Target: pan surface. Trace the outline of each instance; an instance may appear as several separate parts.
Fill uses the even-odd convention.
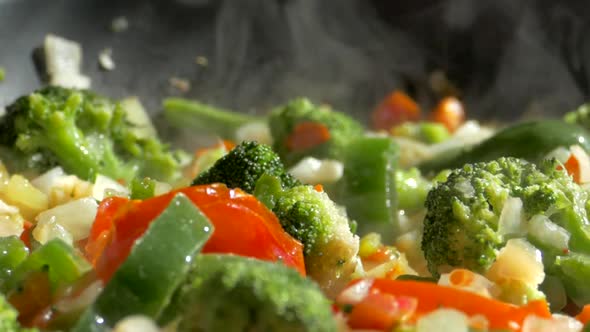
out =
[[[410,92],[427,108],[439,98],[431,87],[432,72],[444,73],[457,89],[467,105],[471,115],[484,119],[512,120],[516,118],[562,113],[586,100],[589,93],[590,35],[587,23],[588,6],[546,1],[482,1],[448,0],[395,1],[329,0],[238,1],[190,0],[177,1],[157,0],[0,0],[0,66],[6,68],[8,78],[0,86],[0,104],[5,105],[18,96],[38,87],[40,83],[31,59],[32,50],[41,44],[46,33],[52,33],[80,42],[84,51],[83,72],[92,78],[94,90],[116,97],[138,95],[152,112],[159,112],[161,98],[171,95],[192,97],[246,112],[264,112],[270,106],[296,96],[307,96],[317,101],[330,103],[362,120],[368,119],[367,112],[390,90],[400,88]],[[112,71],[99,70],[97,55],[104,49],[110,49],[117,68]],[[109,28],[116,17],[124,17],[129,24],[125,31],[114,32]],[[189,91],[181,91],[170,82],[171,78],[190,83]]]

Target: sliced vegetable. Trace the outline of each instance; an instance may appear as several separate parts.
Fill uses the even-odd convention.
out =
[[[421,115],[421,111],[418,105],[411,97],[400,91],[394,91],[383,100],[372,113],[372,125],[374,129],[388,130],[394,126],[407,121],[416,121],[420,119]]]
[[[463,105],[457,98],[453,97],[446,97],[440,101],[436,107],[430,115],[431,120],[443,124],[451,133],[455,131],[464,123],[465,119],[465,111]]]
[[[238,189],[228,189],[225,185],[213,184],[185,188],[143,201],[118,198],[109,198],[102,202],[87,245],[87,255],[95,265],[99,277],[106,281],[128,255],[135,240],[141,236],[156,217],[168,204],[177,193],[184,193],[209,218],[217,230],[204,247],[204,252],[231,253],[274,261],[281,259],[285,264],[304,273],[302,245],[284,232],[275,215],[253,196],[249,195]],[[174,238],[170,238],[163,241],[174,241]]]
[[[493,160],[502,157],[515,157],[537,162],[556,148],[562,146],[580,145],[586,151],[590,151],[590,136],[586,130],[574,124],[570,124],[557,120],[538,120],[513,125],[502,130],[486,140],[474,146],[462,147],[450,151],[446,151],[425,162],[418,166],[424,173],[437,172],[444,169],[452,169],[460,167],[467,163]]]
[[[326,191],[337,203],[346,206],[349,217],[359,223],[359,232],[368,232],[367,225],[383,224],[392,225],[396,218],[397,195],[394,171],[397,166],[398,148],[394,141],[388,137],[361,137],[350,142],[345,152],[343,161],[344,167],[343,177],[332,186],[326,186]]]
[[[293,130],[288,137],[286,141],[287,148],[291,151],[304,151],[315,147],[326,142],[330,139],[330,132],[327,126],[319,122],[303,121],[294,126]]]
[[[368,294],[374,293],[389,294],[396,298],[417,298],[417,305],[413,319],[420,317],[441,308],[455,309],[469,316],[482,315],[488,319],[490,329],[498,329],[517,330],[523,323],[525,318],[531,314],[548,319],[551,314],[545,301],[534,301],[525,306],[516,306],[481,296],[474,293],[450,287],[440,286],[433,283],[407,280],[374,279]],[[358,321],[371,321],[371,311],[366,309],[366,315]]]
[[[73,331],[106,331],[121,319],[131,315],[144,315],[155,319],[169,303],[174,291],[186,276],[193,258],[208,240],[214,230],[213,226],[202,213],[189,199],[185,194],[177,193],[170,201],[165,209],[148,227],[143,236],[136,241],[127,258],[118,268],[96,301],[84,314]]]
[[[6,290],[4,287],[5,282],[10,278],[14,270],[19,264],[25,260],[28,255],[29,251],[25,244],[17,237],[11,236],[9,237],[0,237],[0,291],[4,293]]]

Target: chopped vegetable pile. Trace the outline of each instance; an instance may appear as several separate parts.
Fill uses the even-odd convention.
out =
[[[460,100],[448,95],[429,112],[401,90],[387,95],[366,120],[371,128],[343,113],[301,97],[271,109],[267,116],[253,116],[175,97],[163,101],[165,118],[174,126],[212,134],[219,144],[195,147],[194,153],[175,148],[159,135],[138,99],[113,100],[88,90],[50,86],[23,96],[7,106],[0,120],[0,331],[31,331],[369,331],[420,332],[431,331],[590,331],[590,107],[585,105],[559,119],[537,120],[492,129],[469,119]]]

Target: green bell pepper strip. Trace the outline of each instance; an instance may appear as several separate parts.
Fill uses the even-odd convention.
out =
[[[378,224],[382,224],[390,228],[396,219],[397,195],[394,170],[396,169],[399,152],[398,146],[391,137],[360,137],[352,140],[344,150],[343,154],[344,173],[342,178],[334,184],[324,186],[327,193],[339,204],[344,205],[350,218],[358,222],[359,231],[363,233]]]
[[[146,178],[140,179],[136,178],[131,181],[130,186],[130,193],[131,191],[130,199],[139,199],[141,200],[153,197],[155,196],[156,181],[150,178]]]
[[[213,230],[213,226],[195,205],[184,194],[178,193],[167,207],[150,225],[143,236],[136,242],[128,257],[117,270],[103,291],[92,305],[87,309],[78,323],[71,332],[94,331],[107,331],[120,320],[128,315],[141,314],[156,319],[169,303],[174,291],[186,277],[192,260],[208,240]]]
[[[568,297],[575,303],[580,306],[590,303],[590,285],[587,280],[590,280],[590,256],[588,255],[576,253],[571,253],[565,256],[560,256],[555,259],[555,264],[552,269],[551,274],[559,278],[562,282],[566,290]]]
[[[16,267],[5,285],[6,292],[17,291],[19,286],[26,280],[28,275],[35,272],[42,271],[47,271],[52,292],[54,291],[61,285],[66,285],[72,283],[85,273],[91,269],[90,264],[71,247],[60,239],[53,239],[32,252],[23,262]]]
[[[16,268],[27,258],[29,251],[25,244],[16,236],[11,236],[7,237],[0,237],[0,292],[5,292],[4,286],[6,282],[11,276]]]
[[[554,149],[560,147],[568,147],[575,144],[579,145],[585,150],[590,152],[590,135],[583,127],[558,120],[539,120],[514,125],[499,131],[493,136],[477,145],[446,151],[430,160],[422,163],[417,167],[425,174],[429,174],[445,169],[452,169],[460,167],[467,163],[488,161],[503,157],[517,157],[536,163]]]

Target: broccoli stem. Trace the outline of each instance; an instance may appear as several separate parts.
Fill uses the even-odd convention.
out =
[[[219,108],[199,102],[178,98],[166,98],[163,103],[166,119],[171,123],[177,126],[193,129],[198,129],[213,133],[227,139],[235,139],[235,134],[237,129],[245,124],[253,122],[265,122],[267,118],[258,116],[244,114]]]

